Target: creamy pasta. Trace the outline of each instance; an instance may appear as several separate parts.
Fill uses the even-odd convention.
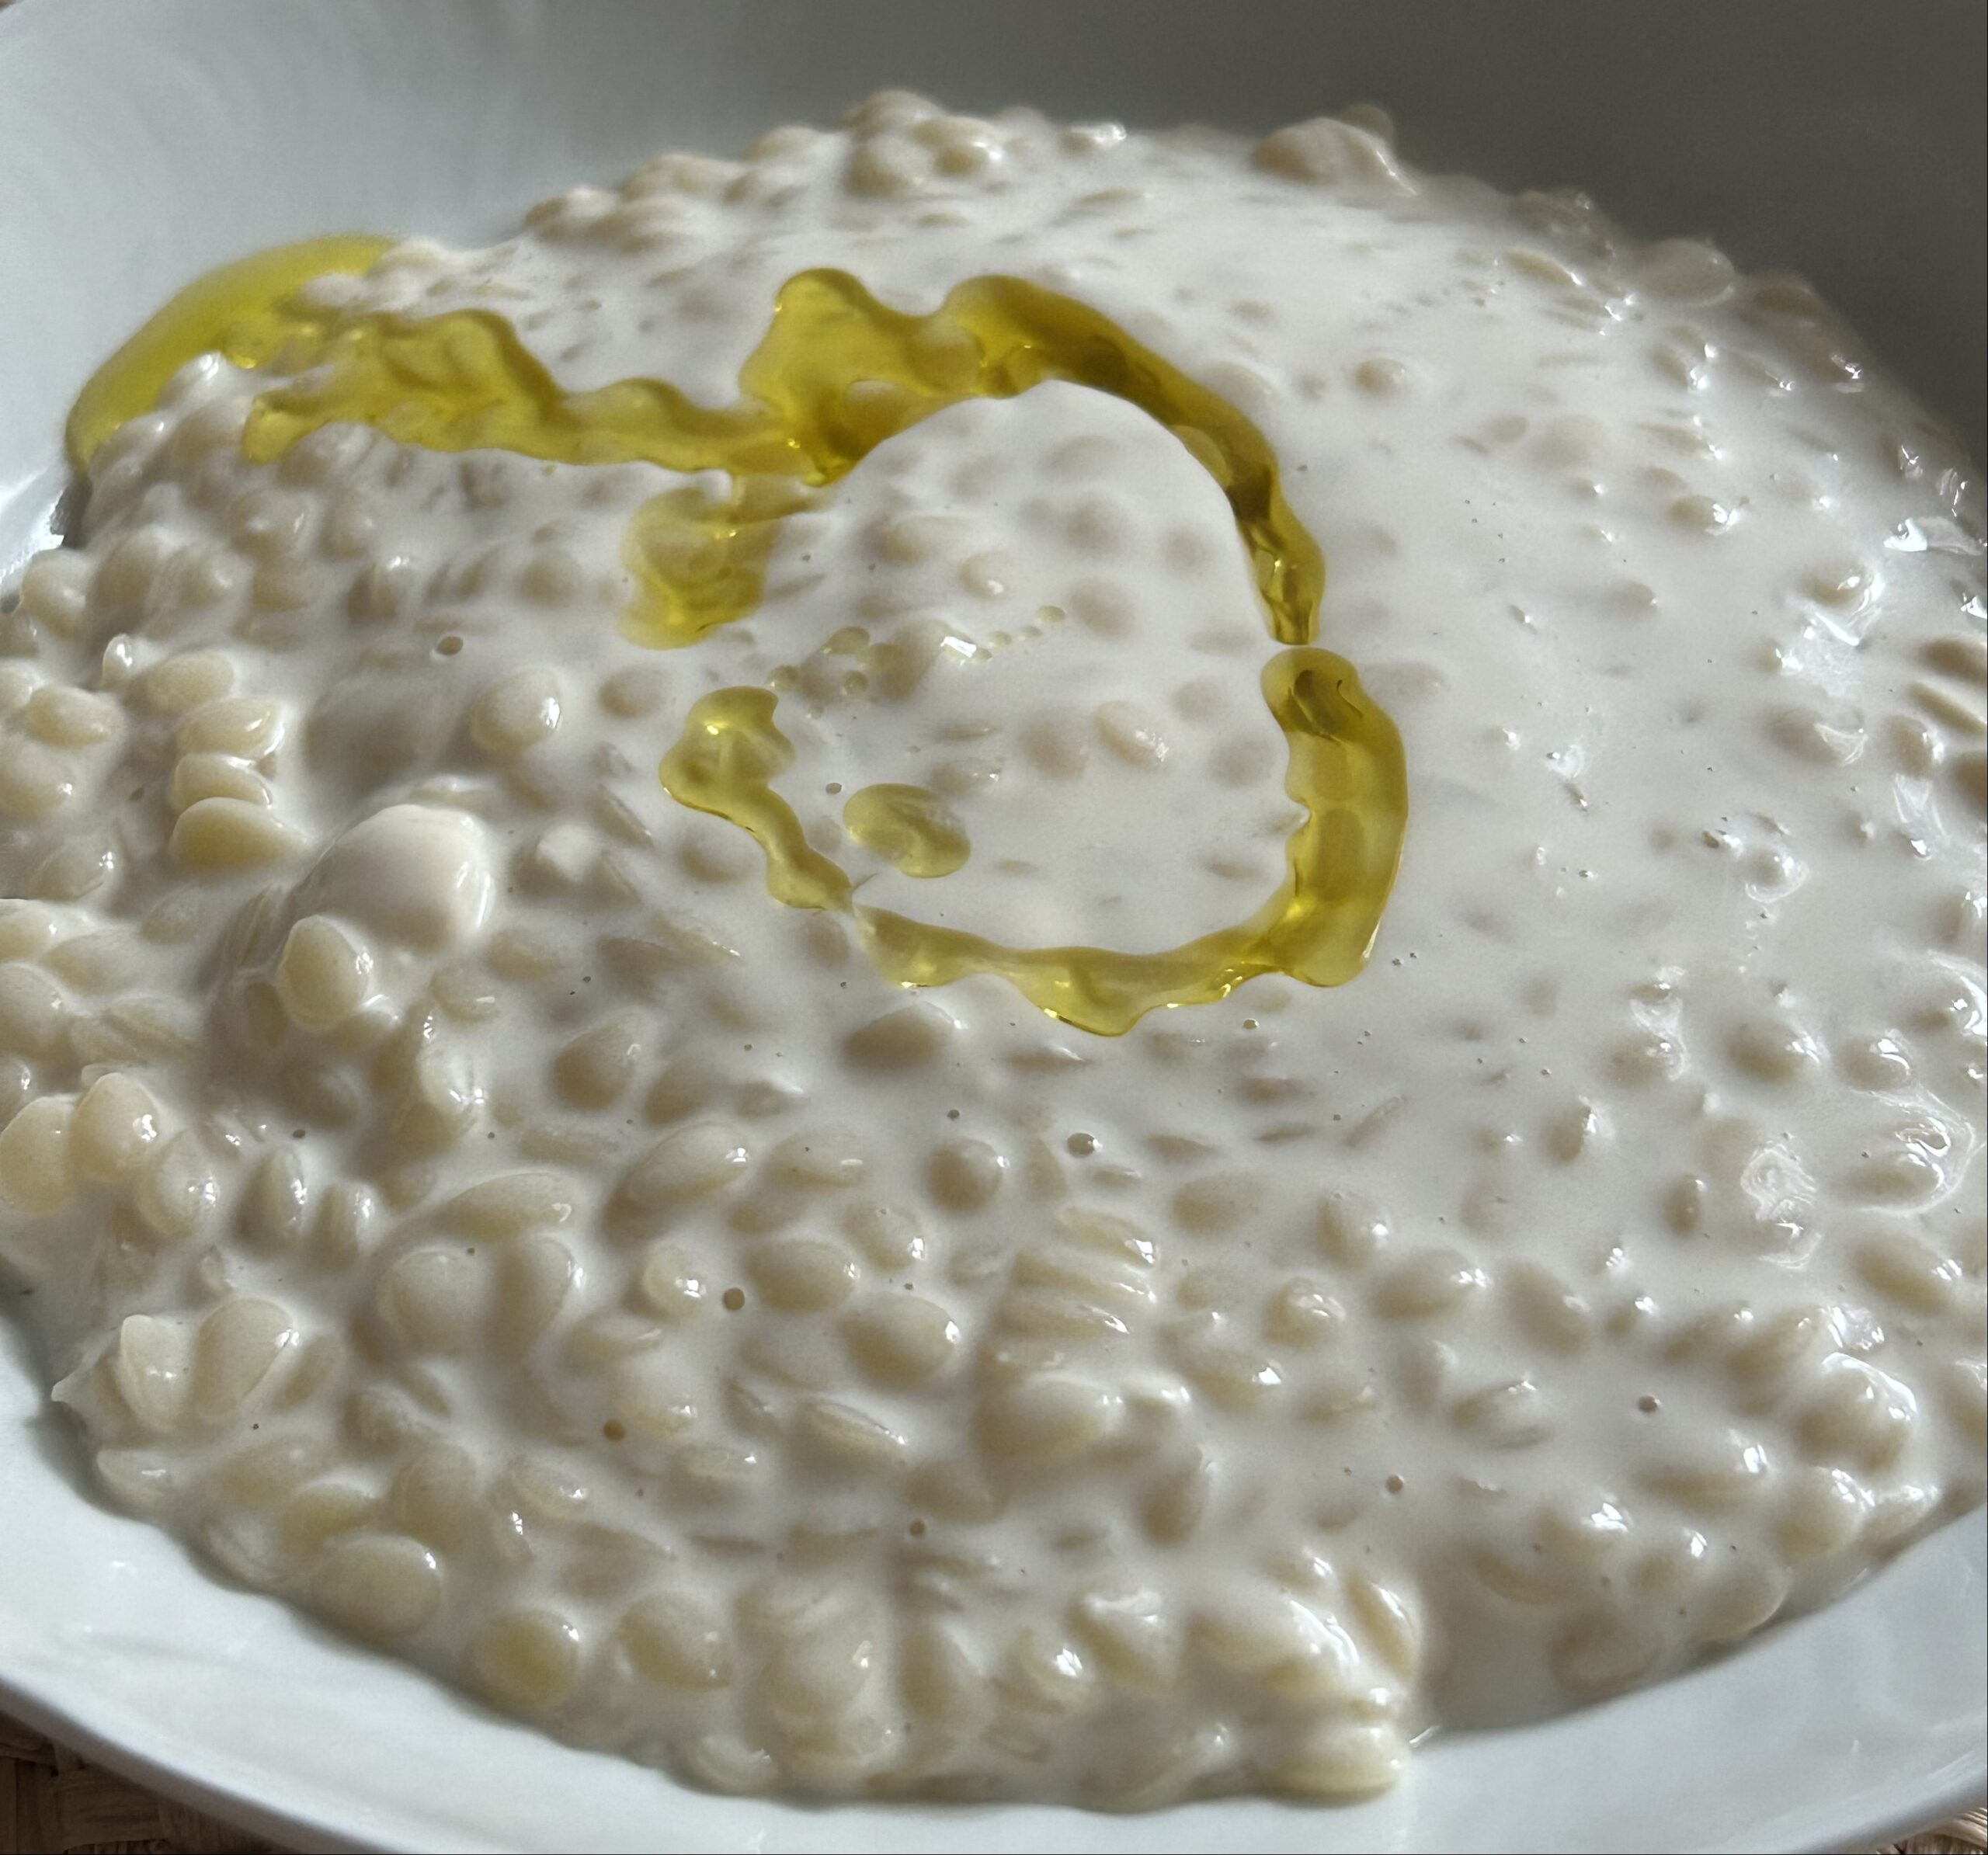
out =
[[[1237,1787],[1340,1798],[1391,1784],[1426,1728],[1525,1718],[1660,1676],[1844,1585],[1983,1493],[1983,603],[1979,478],[1799,282],[1743,276],[1708,245],[1628,240],[1577,195],[1505,195],[1405,167],[1378,112],[1236,139],[962,116],[886,92],[835,131],[776,129],[736,162],[682,154],[544,203],[492,247],[342,239],[248,262],[182,298],[92,384],[71,430],[89,492],[81,533],[28,564],[0,641],[0,1245],[104,1489],[214,1562],[559,1732],[727,1790],[1062,1798],[1124,1808]]]

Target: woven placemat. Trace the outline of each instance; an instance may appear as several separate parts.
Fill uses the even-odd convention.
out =
[[[0,1717],[0,1855],[263,1855],[276,1846],[193,1812],[75,1756],[25,1727]],[[1899,1844],[1892,1845],[1885,1855],[1981,1855],[1988,1846],[1988,1814],[1979,1810]]]

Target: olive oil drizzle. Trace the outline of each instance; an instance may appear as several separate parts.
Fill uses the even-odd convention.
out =
[[[1284,880],[1247,921],[1153,954],[1079,946],[1019,948],[860,903],[847,872],[811,846],[773,781],[794,756],[775,718],[778,696],[766,688],[721,689],[696,702],[659,774],[673,797],[749,831],[765,853],[769,893],[786,905],[850,912],[879,971],[903,985],[940,985],[975,973],[999,974],[1048,1014],[1099,1034],[1120,1034],[1153,1009],[1214,1001],[1253,976],[1278,971],[1315,986],[1343,984],[1364,967],[1395,877],[1406,817],[1406,773],[1399,734],[1344,660],[1313,643],[1325,576],[1320,549],[1284,499],[1271,446],[1242,413],[1086,305],[1020,279],[989,275],[962,282],[928,315],[891,309],[846,273],[811,269],[780,287],[767,333],[741,368],[738,400],[707,408],[664,380],[637,377],[584,392],[562,388],[500,315],[474,309],[422,317],[318,307],[301,287],[314,277],[370,266],[387,241],[351,237],[282,248],[224,268],[182,292],[104,366],[76,401],[67,436],[79,467],[118,425],[153,405],[177,367],[205,353],[287,377],[254,400],[242,440],[248,457],[266,462],[325,424],[362,422],[408,445],[445,452],[495,448],[563,464],[647,462],[676,473],[725,472],[731,490],[714,499],[684,484],[648,498],[631,519],[624,554],[637,589],[624,624],[634,641],[657,648],[687,646],[756,609],[780,523],[891,438],[969,397],[1010,398],[1048,380],[1069,381],[1126,400],[1170,432],[1217,483],[1246,545],[1277,652],[1263,668],[1261,692],[1288,744],[1285,790],[1305,814],[1287,842]],[[885,785],[855,794],[844,810],[848,832],[909,876],[940,878],[968,860],[966,835],[931,794]]]

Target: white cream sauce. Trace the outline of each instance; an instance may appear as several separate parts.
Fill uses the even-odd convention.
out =
[[[1227,507],[1185,451],[1127,405],[1065,384],[953,408],[886,445],[782,532],[759,612],[682,652],[644,651],[620,634],[623,531],[665,472],[421,452],[347,426],[254,466],[237,443],[259,377],[198,363],[96,455],[85,535],[31,565],[1,640],[1,1240],[106,1487],[251,1584],[282,1592],[570,1735],[724,1787],[1064,1797],[1135,1808],[1223,1787],[1345,1795],[1391,1783],[1423,1727],[1525,1717],[1663,1674],[1843,1585],[1983,1493],[1983,608],[1979,482],[1799,283],[1742,279],[1708,246],[1628,242],[1583,203],[1411,173],[1371,127],[1322,120],[1260,143],[960,118],[886,95],[838,134],[776,130],[741,164],[681,155],[534,209],[521,236],[480,252],[412,242],[314,294],[354,311],[494,308],[569,387],[648,373],[724,404],[786,278],[832,265],[907,310],[997,270],[1093,304],[1256,421],[1329,568],[1319,641],[1350,658],[1402,731],[1412,804],[1402,871],[1366,972],[1329,991],[1270,978],[1105,1039],[1053,1022],[991,976],[908,995],[877,975],[839,919],[775,903],[749,839],[664,794],[655,768],[700,694],[770,683],[798,755],[780,790],[885,905],[1010,940],[1155,948],[1247,915],[1275,884],[1295,813],[1256,678],[1272,648]],[[973,846],[957,874],[917,879],[840,842],[839,794],[887,780],[938,791]],[[904,687],[851,679],[850,628],[906,644]]]

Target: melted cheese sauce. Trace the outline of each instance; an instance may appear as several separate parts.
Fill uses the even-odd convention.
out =
[[[1797,283],[1741,279],[1708,246],[1625,242],[1583,203],[1413,175],[1370,127],[1321,120],[1259,143],[958,117],[886,94],[837,134],[777,130],[737,164],[680,155],[535,208],[519,237],[480,252],[346,239],[248,259],[177,299],[92,384],[70,426],[91,493],[81,541],[31,564],[0,634],[0,1238],[106,1489],[220,1563],[559,1732],[729,1789],[1057,1797],[1131,1808],[1236,1787],[1345,1796],[1393,1782],[1424,1727],[1526,1717],[1659,1676],[1842,1586],[1982,1492],[1983,599],[1979,492],[1962,459]]]

